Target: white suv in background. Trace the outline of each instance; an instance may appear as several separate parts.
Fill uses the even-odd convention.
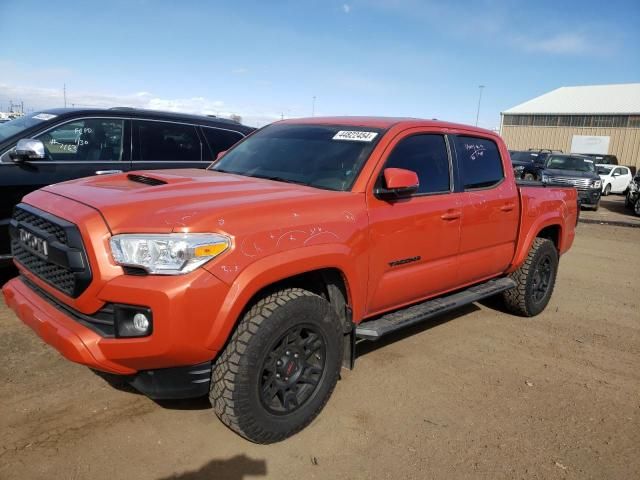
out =
[[[622,193],[626,191],[633,177],[629,168],[624,166],[602,164],[598,164],[596,167],[599,175],[602,181],[602,187],[603,195],[607,195],[610,193]]]

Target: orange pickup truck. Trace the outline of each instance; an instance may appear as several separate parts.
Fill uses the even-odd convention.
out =
[[[516,183],[506,145],[491,131],[445,122],[412,119],[337,117],[290,120],[276,123],[255,132],[223,154],[208,170],[154,170],[87,178],[53,185],[27,195],[15,210],[10,226],[14,260],[21,274],[3,287],[6,302],[28,326],[69,360],[121,378],[154,399],[210,395],[215,412],[226,425],[252,442],[267,443],[283,440],[308,425],[327,402],[337,382],[341,367],[353,368],[357,339],[372,340],[482,298],[501,294],[508,309],[521,316],[533,316],[545,309],[553,290],[560,256],[572,246],[578,215],[576,189],[533,182]]]

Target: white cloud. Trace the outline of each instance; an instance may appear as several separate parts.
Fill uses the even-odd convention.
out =
[[[349,4],[345,3],[342,6],[342,8],[345,14],[349,14],[351,11],[351,6]]]
[[[578,33],[565,33],[547,37],[541,36],[538,38],[521,38],[517,40],[525,50],[532,52],[540,52],[556,54],[580,54],[590,52],[598,49],[593,45],[591,45],[586,36]]]
[[[168,98],[162,97],[149,92],[140,92],[121,95],[90,92],[77,92],[67,88],[67,107],[92,107],[107,108],[117,106],[122,106],[147,109],[220,116],[227,118],[234,114],[241,116],[245,124],[253,126],[261,126],[279,119],[281,114],[259,108],[248,108],[232,106],[221,100],[202,97]],[[44,109],[64,107],[64,97],[62,89],[18,86],[0,83],[0,105],[6,109],[10,100],[15,103],[23,101],[26,109],[35,111]]]
[[[239,68],[235,68],[231,70],[231,73],[236,74],[245,74],[249,72],[248,68],[240,67]]]

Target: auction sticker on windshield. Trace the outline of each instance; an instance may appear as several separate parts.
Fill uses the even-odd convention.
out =
[[[333,140],[345,140],[350,141],[371,142],[378,134],[377,132],[361,131],[339,131],[334,135]]]

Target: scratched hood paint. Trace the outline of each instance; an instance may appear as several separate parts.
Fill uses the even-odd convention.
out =
[[[206,266],[222,279],[231,282],[244,267],[260,258],[292,249],[331,243],[349,244],[355,241],[364,241],[367,218],[364,194],[330,191],[292,184],[196,169],[141,172],[136,173],[167,182],[162,185],[148,185],[129,180],[126,174],[92,177],[61,183],[46,187],[46,191],[75,200],[99,210],[113,234],[128,233],[209,232],[222,233],[232,238],[233,249]]]
[[[196,169],[147,171],[135,173],[166,182],[164,185],[149,185],[128,179],[126,174],[89,177],[44,187],[46,191],[67,197],[95,208],[100,211],[113,232],[132,231],[200,231],[222,226],[229,215],[242,215],[266,213],[281,205],[293,206],[308,202],[321,204],[322,200],[333,196],[345,196],[345,192],[332,192],[298,185]]]

